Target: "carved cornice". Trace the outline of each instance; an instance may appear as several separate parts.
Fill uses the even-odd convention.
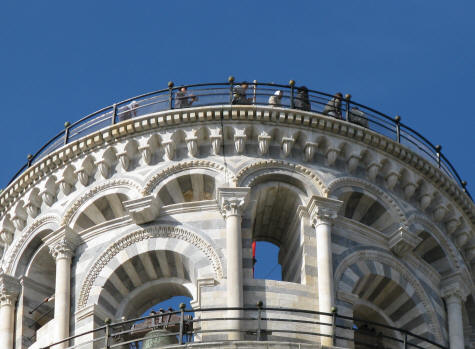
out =
[[[237,187],[233,188],[217,188],[217,201],[221,212],[225,218],[229,216],[236,215],[241,215],[246,205],[247,205],[250,191],[250,187]]]
[[[115,242],[104,251],[96,260],[90,269],[83,283],[81,290],[79,294],[78,305],[79,310],[86,306],[88,301],[90,292],[95,281],[105,267],[115,256],[128,247],[142,241],[154,238],[172,238],[185,241],[196,247],[205,254],[213,268],[217,279],[223,278],[223,270],[221,261],[218,254],[211,245],[195,233],[181,227],[160,225],[138,230],[126,236]]]
[[[14,305],[15,302],[21,290],[21,286],[19,281],[15,278],[2,272],[0,275],[0,306],[7,305]]]

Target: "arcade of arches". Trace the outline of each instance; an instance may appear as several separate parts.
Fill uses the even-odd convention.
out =
[[[363,250],[369,245],[368,236],[390,236],[400,225],[390,205],[372,193],[358,188],[339,188],[329,198],[320,196],[291,175],[264,175],[253,181],[249,187],[223,187],[209,174],[192,173],[174,176],[160,187],[152,199],[143,200],[121,193],[109,193],[89,202],[71,221],[72,227],[42,230],[29,242],[16,266],[15,276],[21,280],[17,296],[11,296],[11,305],[2,300],[1,321],[3,325],[0,340],[8,346],[15,341],[16,348],[38,348],[47,343],[40,339],[41,334],[51,330],[56,341],[71,335],[70,321],[75,323],[77,331],[101,325],[106,316],[115,319],[137,317],[152,306],[174,296],[192,297],[192,307],[205,306],[210,297],[221,296],[225,306],[238,308],[252,303],[250,289],[266,289],[258,280],[252,280],[252,241],[267,241],[279,247],[278,261],[282,268],[282,281],[275,282],[313,293],[320,311],[329,313],[336,304],[342,312],[360,319],[372,321],[406,329],[435,341],[447,342],[449,334],[445,325],[446,309],[448,318],[468,322],[473,321],[473,314],[459,314],[465,295],[449,287],[460,280],[452,276],[444,250],[428,231],[418,233],[414,256],[419,262],[441,272],[442,280],[447,285],[442,298],[427,291],[427,286],[410,280],[402,271],[388,264],[362,260],[349,264],[334,277],[334,272],[350,253]],[[181,234],[172,229],[133,235],[137,227],[164,226],[183,227]],[[362,341],[371,329],[356,322],[355,341]],[[3,274],[2,285],[15,291],[17,282]],[[364,238],[343,236],[349,228],[364,233]],[[296,301],[292,298],[293,306],[304,308],[313,303]],[[398,337],[399,333],[381,328],[382,335]],[[332,328],[320,327],[320,332],[330,336]],[[266,303],[281,305],[278,299],[270,297]],[[89,307],[93,309],[90,317],[80,315]],[[228,339],[243,339],[239,334],[230,333]],[[205,287],[200,286],[201,280],[215,280]],[[372,344],[386,347],[391,345],[381,340]],[[213,294],[213,286],[225,284],[218,292]],[[319,321],[329,321],[329,317],[321,316]],[[154,205],[161,208],[153,216]],[[6,331],[16,332],[12,339]],[[324,336],[321,344],[330,344]],[[239,310],[230,315],[242,316]],[[9,327],[4,323],[15,323]]]

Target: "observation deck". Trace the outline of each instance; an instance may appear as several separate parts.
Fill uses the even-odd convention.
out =
[[[27,161],[10,180],[9,186],[28,168],[61,147],[108,126],[126,120],[153,113],[180,108],[177,102],[177,93],[183,88],[187,89],[187,97],[182,98],[187,101],[183,107],[213,106],[233,104],[233,88],[241,85],[231,77],[228,83],[207,83],[175,86],[171,81],[167,88],[136,96],[103,108],[73,123],[65,122],[65,128],[43,145],[36,153],[28,155]],[[442,147],[432,143],[418,132],[401,122],[400,116],[391,117],[381,112],[352,100],[350,94],[341,97],[341,103],[335,117],[346,122],[360,125],[396,141],[422,157],[438,168],[451,179],[473,200],[470,194],[466,188],[467,182],[462,179],[454,167],[441,151]],[[292,79],[288,85],[257,82],[248,83],[247,100],[245,104],[257,106],[268,106],[270,97],[277,91],[282,91],[282,96],[279,102],[279,107],[295,109],[321,114],[325,114],[325,108],[334,96],[327,93],[305,88],[308,100],[302,103],[302,99],[299,95],[302,90]]]

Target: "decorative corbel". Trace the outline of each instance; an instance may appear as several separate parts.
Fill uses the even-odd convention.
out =
[[[263,131],[259,134],[258,139],[258,146],[259,154],[262,155],[267,155],[269,150],[270,143],[272,139],[272,138],[267,132]]]
[[[127,201],[123,202],[124,208],[129,214],[133,221],[137,224],[144,224],[153,221],[157,217],[159,210],[159,206],[157,200],[154,196],[150,195],[145,197],[137,199]]]
[[[237,154],[241,154],[244,153],[245,149],[245,145],[247,137],[245,133],[245,129],[235,128],[234,141],[235,146],[235,150]]]
[[[422,239],[410,231],[409,231],[407,227],[400,227],[389,237],[388,244],[389,247],[393,253],[400,257],[404,256],[411,251],[421,243]]]
[[[283,137],[281,141],[282,143],[282,152],[284,157],[288,157],[290,155],[292,148],[293,144],[295,143],[295,139],[291,137]]]

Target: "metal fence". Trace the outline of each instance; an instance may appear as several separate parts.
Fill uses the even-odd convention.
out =
[[[91,133],[124,120],[179,107],[237,104],[262,105],[268,106],[276,92],[280,90],[281,94],[277,106],[320,113],[368,128],[400,143],[407,147],[432,163],[457,182],[467,194],[471,198],[466,188],[467,183],[463,181],[448,159],[444,156],[439,145],[434,145],[419,133],[402,123],[399,115],[393,118],[364,105],[352,100],[350,95],[338,97],[327,93],[296,86],[293,80],[287,85],[255,82],[249,83],[244,97],[239,89],[242,83],[236,83],[231,76],[228,83],[208,83],[179,86],[175,86],[170,82],[168,88],[130,98],[97,111],[71,124],[67,121],[63,130],[50,140],[33,155],[28,155],[28,161],[13,177],[9,183],[13,182],[22,172],[45,156],[67,144]],[[185,87],[187,92],[179,92]]]
[[[60,343],[71,345],[66,348],[126,348],[137,349],[150,346],[150,341],[167,338],[172,338],[174,343],[178,346],[193,342],[200,343],[226,341],[226,339],[216,340],[216,334],[224,338],[226,334],[240,332],[243,341],[286,341],[300,343],[320,343],[320,337],[329,337],[334,345],[343,345],[353,342],[356,348],[405,348],[433,348],[448,349],[448,347],[413,333],[408,330],[394,327],[379,323],[337,314],[336,307],[331,313],[283,308],[265,308],[262,302],[258,302],[256,307],[232,308],[209,308],[196,310],[186,309],[182,302],[178,311],[169,310],[148,316],[112,323],[109,319],[105,319],[105,325],[78,335],[51,344],[40,349],[49,349]],[[244,325],[236,329],[226,328],[226,322],[239,320]],[[218,316],[228,311],[241,311],[243,315],[239,317],[228,317]],[[320,315],[329,318],[332,322],[319,322]],[[330,331],[322,331],[322,327],[331,328]],[[211,325],[204,327],[204,322]],[[204,314],[211,314],[205,318]],[[190,313],[195,316],[185,315]]]

